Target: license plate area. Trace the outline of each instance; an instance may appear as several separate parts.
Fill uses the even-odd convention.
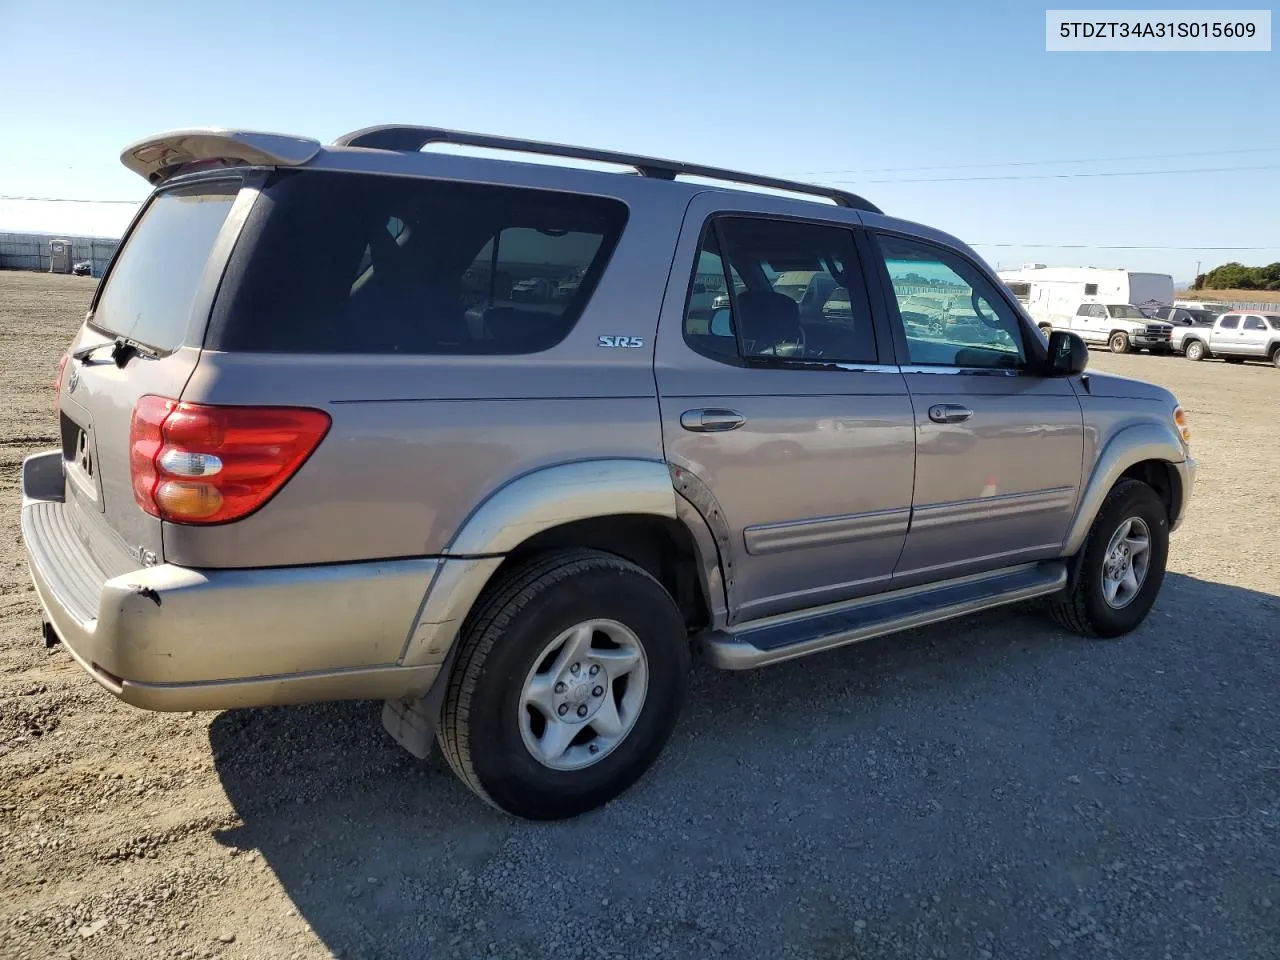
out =
[[[95,439],[91,422],[87,416],[76,417],[70,414],[64,405],[60,416],[63,468],[69,490],[82,502],[99,511],[103,509]]]

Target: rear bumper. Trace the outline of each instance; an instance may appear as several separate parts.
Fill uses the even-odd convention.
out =
[[[21,526],[31,576],[47,621],[74,658],[101,685],[131,705],[158,710],[207,710],[337,699],[392,699],[425,694],[441,669],[438,662],[401,665],[418,613],[440,561],[427,559],[248,570],[195,570],[164,564],[109,576],[75,535],[69,506],[61,501],[52,466],[56,453],[29,458],[24,464]]]

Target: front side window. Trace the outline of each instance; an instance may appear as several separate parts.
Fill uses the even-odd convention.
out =
[[[1265,331],[1267,328],[1261,317],[1255,316],[1248,316],[1245,320],[1244,329],[1248,330]]]
[[[565,337],[582,314],[626,222],[626,206],[613,199],[499,186],[346,173],[303,171],[283,175],[264,190],[268,202],[256,206],[227,272],[235,281],[216,304],[210,332],[211,346],[232,351],[375,354],[527,354],[551,348]]]
[[[1026,357],[1021,324],[1016,313],[996,292],[989,280],[971,263],[948,250],[919,241],[881,234],[877,239],[905,332],[909,364],[1014,369],[1024,366]]]
[[[1238,329],[1241,317],[1237,315],[1227,315],[1222,318],[1221,323],[1221,327],[1224,329]]]
[[[701,354],[729,362],[784,362],[798,364],[871,364],[879,361],[869,305],[851,231],[841,227],[747,217],[720,217],[710,222],[705,230],[689,292],[684,327],[685,342]],[[708,296],[709,290],[724,291]]]

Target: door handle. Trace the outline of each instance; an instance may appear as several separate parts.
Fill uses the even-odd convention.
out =
[[[973,414],[972,410],[956,404],[938,404],[930,407],[928,413],[930,419],[935,422],[947,424],[967,421]]]
[[[695,432],[724,432],[738,428],[746,422],[746,418],[737,412],[729,409],[717,408],[688,410],[681,414],[680,423],[684,429]]]

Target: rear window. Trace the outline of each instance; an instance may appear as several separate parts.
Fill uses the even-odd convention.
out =
[[[231,261],[211,323],[207,346],[228,351],[377,354],[522,354],[548,349],[564,339],[583,312],[616,244],[628,212],[617,200],[518,188],[356,174],[310,171],[281,174],[255,206]]]
[[[118,252],[94,307],[90,325],[110,335],[125,336],[164,352],[176,349],[183,342],[197,288],[210,253],[240,188],[240,180],[199,183],[165,190],[154,197]]]

